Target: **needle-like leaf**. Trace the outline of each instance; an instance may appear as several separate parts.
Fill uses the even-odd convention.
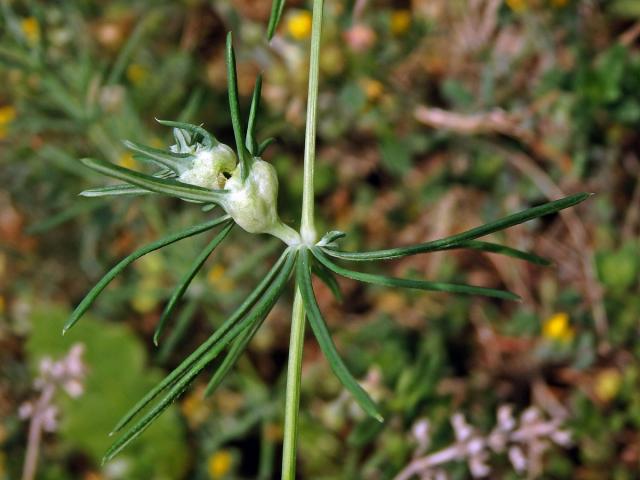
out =
[[[72,313],[69,319],[64,326],[63,330],[63,334],[71,328],[82,316],[90,307],[97,297],[112,280],[123,270],[130,264],[139,258],[155,250],[159,249],[183,239],[209,230],[231,218],[228,214],[218,218],[186,229],[165,237],[135,251],[122,260],[111,269],[88,293]]]
[[[213,345],[190,366],[171,387],[161,400],[148,411],[117,440],[113,444],[106,453],[103,459],[103,463],[111,459],[136,438],[181,395],[194,378],[235,338],[243,332],[262,320],[274,306],[286,285],[294,266],[296,255],[294,251],[289,250],[284,265],[273,282],[248,314],[231,328]]]
[[[216,146],[219,142],[213,135],[201,126],[183,122],[172,121],[166,120],[156,119],[156,121],[162,125],[166,126],[180,129],[185,130],[197,136],[201,137],[203,146],[208,148]]]
[[[552,262],[545,258],[539,256],[530,252],[524,251],[494,243],[481,241],[470,240],[457,243],[454,246],[447,249],[469,249],[498,254],[520,259],[541,266],[548,266],[552,264]]]
[[[257,331],[258,331],[262,324],[262,321],[258,321],[253,325],[239,335],[233,342],[231,347],[227,353],[224,359],[216,369],[205,390],[204,395],[207,396],[211,395],[217,388],[236,363]]]
[[[248,167],[246,163],[245,148],[243,142],[243,133],[242,124],[240,116],[239,98],[237,82],[236,61],[232,41],[232,34],[230,31],[227,36],[226,49],[227,78],[229,103],[231,116],[240,168],[241,175],[241,179],[246,180],[248,173]]]
[[[267,274],[250,294],[225,322],[199,347],[193,352],[177,367],[152,389],[129,410],[119,421],[111,433],[112,435],[120,430],[125,426],[161,392],[173,384],[206,352],[215,345],[226,332],[243,317],[265,292],[268,287],[275,277],[288,257],[289,249],[285,251]]]
[[[258,151],[256,156],[260,157],[263,153],[271,144],[275,142],[275,138],[273,137],[269,137],[260,143],[258,147]]]
[[[341,302],[343,298],[341,290],[339,285],[337,281],[332,272],[323,265],[317,262],[312,262],[312,271],[330,290],[334,296],[337,301]]]
[[[255,125],[259,110],[262,84],[262,76],[260,73],[256,80],[252,97],[246,136],[245,143],[246,147],[253,156],[259,156],[259,146],[255,136]]]
[[[285,0],[272,0],[272,7],[270,17],[269,19],[267,32],[268,40],[272,39],[275,33],[277,27],[281,19],[285,4]]]
[[[461,242],[475,239],[528,221],[546,215],[556,212],[575,205],[589,198],[592,194],[586,193],[579,193],[516,213],[503,218],[449,237],[416,245],[366,252],[343,252],[326,249],[326,253],[334,257],[346,260],[359,261],[366,261],[385,260],[423,253],[454,248]]]
[[[184,183],[169,179],[162,179],[148,175],[119,166],[103,160],[87,158],[82,158],[81,162],[90,168],[103,174],[129,183],[156,193],[160,193],[191,201],[209,203],[219,203],[222,195],[227,192],[223,190],[212,190]]]
[[[115,185],[85,190],[79,193],[80,196],[89,197],[116,196],[127,195],[138,195],[155,193],[148,190],[129,184],[118,184],[120,185]]]
[[[122,143],[129,149],[140,154],[163,167],[167,168],[179,175],[191,167],[192,160],[192,156],[188,154],[184,154],[169,152],[147,146],[131,141],[126,140]]]
[[[302,296],[307,316],[312,329],[320,347],[328,361],[334,373],[355,398],[358,403],[367,413],[382,423],[383,419],[375,403],[364,389],[358,383],[349,371],[339,355],[317,303],[311,281],[311,270],[309,248],[301,247],[299,254],[299,259],[297,266],[296,282]]]
[[[501,290],[468,285],[426,281],[398,278],[366,273],[358,272],[346,269],[339,266],[330,261],[322,252],[319,248],[313,248],[313,254],[325,267],[342,276],[363,282],[392,287],[406,288],[423,290],[486,296],[510,300],[518,300],[521,298],[508,291]]]
[[[153,341],[156,346],[158,345],[160,336],[168,319],[173,312],[177,304],[184,294],[194,277],[200,270],[204,263],[214,250],[226,237],[234,226],[234,221],[229,221],[224,227],[209,243],[196,258],[190,268],[184,275],[175,289],[162,314],[154,333]]]

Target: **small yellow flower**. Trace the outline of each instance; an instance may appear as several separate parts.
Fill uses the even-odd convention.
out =
[[[137,163],[134,158],[131,152],[124,152],[120,157],[118,160],[117,164],[120,166],[130,169],[134,169],[137,167]]]
[[[141,85],[146,79],[148,75],[148,70],[143,66],[139,64],[133,64],[129,65],[126,71],[126,75],[129,81],[133,84],[137,86]]]
[[[207,281],[219,291],[224,293],[233,290],[234,286],[233,280],[224,275],[226,271],[223,265],[219,264],[215,264],[209,271],[207,275]]]
[[[527,0],[506,0],[506,2],[509,8],[513,11],[517,13],[519,13],[524,11],[528,8]]]
[[[21,29],[27,41],[30,45],[34,45],[39,41],[40,35],[40,27],[38,22],[35,17],[29,17],[22,19],[20,23]]]
[[[17,114],[16,110],[12,105],[8,105],[0,107],[0,126],[5,126],[12,122],[15,118]]]
[[[379,100],[384,92],[384,87],[382,83],[376,80],[371,79],[367,79],[363,81],[362,86],[366,96],[370,101],[375,101]]]
[[[411,24],[411,11],[404,9],[400,10],[395,10],[391,15],[390,26],[391,32],[395,35],[401,35],[407,32]]]
[[[619,371],[613,368],[609,368],[604,370],[603,370],[596,376],[594,390],[598,398],[605,402],[609,402],[616,397],[621,387],[622,381],[622,377]]]
[[[230,472],[233,462],[233,458],[230,452],[226,450],[222,450],[215,452],[208,458],[207,465],[207,469],[209,476],[212,480],[216,480],[222,478]]]
[[[287,25],[287,30],[290,36],[297,40],[302,40],[307,38],[310,36],[312,25],[312,17],[310,13],[304,9],[293,14],[288,18]]]
[[[563,312],[559,312],[548,318],[544,323],[542,333],[545,338],[549,340],[567,343],[573,339],[575,335],[575,330],[571,327],[568,314]]]

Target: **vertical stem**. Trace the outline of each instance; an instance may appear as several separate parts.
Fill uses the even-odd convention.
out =
[[[305,139],[303,193],[301,227],[302,241],[308,244],[313,244],[316,240],[316,234],[314,222],[314,165],[315,161],[317,112],[318,94],[320,43],[324,0],[314,0],[313,4],[312,27],[310,57],[308,92]]]
[[[300,234],[303,242],[309,245],[316,243],[316,234],[314,222],[314,172],[319,74],[320,42],[324,0],[313,0],[313,7],[308,92],[304,160],[303,196]],[[285,414],[282,471],[282,480],[295,480],[296,468],[296,451],[303,347],[304,343],[305,317],[304,306],[300,292],[297,288],[292,311],[292,316],[285,402]]]
[[[302,358],[304,340],[305,320],[304,306],[300,292],[297,288],[292,311],[292,322],[290,338],[289,354],[285,402],[284,442],[283,446],[282,469],[282,480],[294,480],[296,467],[296,452],[301,376]]]

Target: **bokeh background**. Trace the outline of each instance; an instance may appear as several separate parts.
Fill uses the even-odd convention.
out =
[[[518,422],[550,426],[549,436],[523,444],[519,474],[517,452],[490,453],[488,478],[635,479],[640,468],[640,281],[640,133],[640,2],[633,0],[483,0],[327,1],[322,55],[317,177],[318,231],[344,230],[344,249],[410,244],[450,234],[578,190],[597,194],[573,210],[514,228],[493,239],[549,257],[555,266],[544,268],[488,254],[452,252],[425,255],[386,264],[386,272],[511,289],[524,298],[521,303],[368,287],[341,280],[345,300],[338,304],[323,285],[317,285],[319,300],[346,361],[388,413],[384,427],[368,421],[341,389],[311,337],[305,346],[298,476],[305,479],[391,479],[415,458],[460,446],[450,417],[462,413],[477,437],[488,436],[501,422],[497,412],[509,404]],[[200,343],[261,277],[281,247],[274,239],[235,231],[192,284],[169,337],[158,349],[151,344],[152,331],[173,286],[207,238],[197,237],[143,258],[112,284],[74,331],[62,339],[59,329],[72,308],[113,262],[146,242],[207,217],[198,207],[165,198],[91,199],[76,196],[80,191],[106,182],[77,162],[83,155],[103,158],[132,168],[137,164],[120,143],[125,138],[166,148],[172,132],[154,122],[154,117],[201,123],[225,143],[233,144],[226,95],[223,43],[227,30],[234,31],[239,67],[239,86],[246,106],[256,73],[264,71],[264,115],[258,134],[279,139],[264,155],[280,172],[280,214],[289,224],[297,224],[300,206],[310,4],[290,0],[273,44],[264,41],[270,3],[266,0],[175,1],[139,0],[1,1],[0,42],[0,479],[20,479],[29,423],[27,405],[41,394],[35,382],[43,358],[59,359],[76,343],[84,345],[85,374],[82,392],[61,388],[52,401],[57,411],[42,439],[37,479],[202,479],[279,478],[284,380],[288,342],[290,295],[282,299],[232,374],[212,398],[202,399],[203,377],[127,451],[105,466],[99,464],[113,423],[133,402]],[[474,458],[460,454],[431,471],[456,479],[470,478]]]

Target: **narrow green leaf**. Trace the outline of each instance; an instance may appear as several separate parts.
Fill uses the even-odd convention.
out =
[[[158,364],[162,364],[166,363],[170,356],[175,350],[177,346],[187,333],[198,307],[198,299],[191,299],[177,316],[175,327],[171,331],[157,353],[156,360]]]
[[[275,142],[275,138],[273,137],[269,137],[260,143],[258,147],[258,152],[256,156],[260,157],[263,153],[271,144]]]
[[[246,180],[248,173],[248,166],[246,162],[245,150],[243,142],[243,133],[242,124],[240,116],[239,99],[237,81],[236,62],[235,55],[232,43],[232,34],[230,31],[227,36],[226,49],[226,54],[227,76],[229,104],[237,151],[240,167],[241,179]]]
[[[201,137],[203,146],[208,148],[211,147],[215,147],[220,142],[213,135],[201,126],[183,122],[165,120],[157,119],[156,117],[156,121],[160,124],[166,126],[180,129],[185,130],[197,136]]]
[[[346,232],[335,230],[326,233],[320,240],[317,244],[317,246],[322,247],[332,246],[337,240],[346,236]]]
[[[63,329],[63,334],[71,328],[82,316],[90,307],[97,297],[112,280],[125,268],[134,261],[147,254],[183,239],[207,231],[224,222],[230,219],[230,215],[225,215],[216,219],[197,225],[191,227],[165,237],[135,251],[122,260],[111,269],[88,293],[72,313],[69,319]]]
[[[190,168],[192,163],[192,156],[188,154],[184,154],[169,152],[147,146],[131,141],[125,140],[123,143],[127,148],[144,156],[163,167],[167,168],[179,175]]]
[[[205,389],[204,396],[210,396],[217,388],[236,363],[246,348],[249,343],[261,326],[263,322],[258,320],[255,324],[243,332],[233,341],[232,345],[221,364],[217,368]]]
[[[212,190],[184,183],[169,179],[162,179],[148,175],[119,166],[103,160],[84,158],[80,161],[90,168],[103,174],[129,183],[153,192],[160,193],[191,201],[207,203],[219,203],[222,195],[227,192],[223,190]]]
[[[196,258],[188,270],[181,279],[174,291],[162,314],[154,333],[153,342],[157,347],[160,336],[168,319],[171,315],[177,304],[184,294],[194,277],[200,270],[204,263],[214,250],[227,236],[235,224],[233,221],[229,221],[224,227],[209,243]]]
[[[255,124],[258,116],[262,84],[262,76],[260,73],[256,80],[252,97],[245,143],[246,147],[253,156],[258,156],[259,152],[259,147],[255,135]]]
[[[586,193],[579,193],[516,213],[503,218],[452,236],[437,240],[415,245],[368,252],[343,252],[326,249],[326,253],[334,257],[346,260],[359,261],[366,261],[385,260],[423,253],[454,248],[461,242],[475,239],[528,221],[546,215],[571,207],[589,198],[592,194]]]
[[[339,285],[337,281],[332,272],[323,265],[317,262],[312,262],[312,271],[330,290],[334,296],[337,301],[342,302],[343,299],[341,290]]]
[[[285,4],[285,0],[273,0],[271,12],[268,24],[267,35],[269,42],[273,37],[277,27],[281,19],[283,12]]]
[[[530,252],[524,251],[494,243],[481,241],[470,240],[457,243],[454,246],[447,249],[470,249],[503,255],[519,259],[542,266],[548,266],[553,263],[547,259]]]
[[[267,274],[244,301],[221,326],[219,326],[215,333],[191,354],[177,367],[132,407],[120,420],[114,428],[111,434],[118,432],[125,426],[161,392],[173,384],[203,355],[216,344],[225,333],[243,317],[265,292],[288,257],[289,249],[285,251]]]
[[[334,373],[351,393],[364,411],[382,423],[383,419],[375,403],[364,389],[358,383],[349,371],[339,355],[317,303],[311,282],[309,249],[304,247],[300,249],[297,267],[296,282],[302,296],[306,313],[315,336]]]
[[[136,438],[181,395],[191,382],[232,340],[264,318],[274,306],[286,285],[295,264],[296,253],[288,249],[284,265],[261,299],[257,302],[248,315],[238,322],[223,335],[192,364],[170,388],[160,401],[147,412],[118,439],[112,445],[105,454],[103,463],[107,462],[120,452],[132,441]]]
[[[426,281],[398,278],[359,272],[345,269],[333,263],[324,255],[320,249],[314,247],[313,254],[325,267],[342,276],[363,282],[392,287],[406,288],[423,290],[486,296],[510,300],[518,300],[521,298],[510,292],[501,290],[468,285]]]
[[[117,185],[114,185],[85,190],[79,193],[80,196],[87,197],[118,196],[123,195],[136,195],[149,194],[154,192],[129,184],[121,184]]]

